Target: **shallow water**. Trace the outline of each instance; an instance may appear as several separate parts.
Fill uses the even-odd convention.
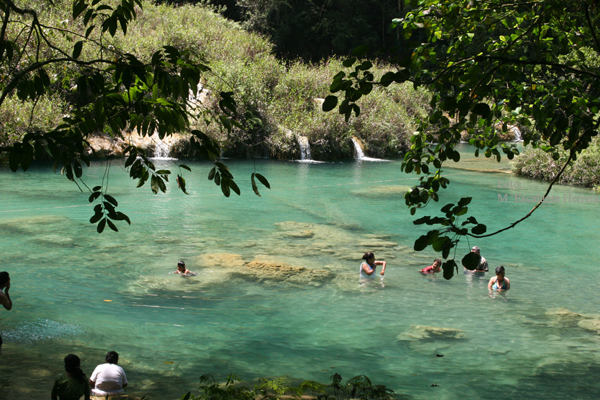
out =
[[[206,181],[208,163],[188,163],[195,173],[185,175],[190,196],[178,192],[172,183],[168,194],[152,195],[148,186],[138,190],[117,162],[110,171],[110,191],[120,202],[119,208],[130,216],[133,225],[119,224],[120,232],[98,234],[88,221],[93,211],[85,193],[48,168],[36,167],[25,173],[0,172],[0,269],[11,272],[13,311],[0,310],[0,330],[5,343],[1,351],[0,384],[2,399],[47,399],[54,377],[62,371],[62,358],[69,353],[79,354],[88,377],[109,349],[119,353],[130,382],[128,392],[154,399],[174,399],[197,388],[199,376],[208,372],[223,379],[230,371],[247,380],[262,376],[283,376],[327,382],[336,371],[346,379],[364,373],[377,384],[386,384],[405,399],[508,398],[598,398],[600,391],[598,380],[600,337],[589,323],[597,321],[599,277],[596,269],[600,197],[590,191],[564,186],[552,190],[557,200],[544,205],[525,222],[499,236],[460,244],[458,258],[476,243],[492,268],[504,264],[512,287],[508,293],[490,296],[486,287],[490,272],[484,278],[461,273],[452,279],[422,277],[417,270],[432,263],[434,252],[414,253],[412,243],[426,228],[414,226],[404,205],[403,192],[414,180],[400,172],[400,162],[373,163],[364,161],[313,164],[262,160],[228,161],[243,193],[225,199],[213,183]],[[543,194],[545,185],[505,173],[510,165],[464,157],[459,167],[446,170],[452,181],[439,206],[470,194],[478,195],[470,207],[491,232],[524,216],[533,206],[526,198]],[[242,263],[258,259],[329,271],[335,278],[305,282],[253,278],[239,273]],[[362,252],[371,250],[388,262],[386,277],[359,286],[358,271]],[[273,189],[260,188],[262,197],[253,195],[248,177],[254,169],[268,178]],[[85,180],[90,187],[100,183],[106,166],[100,161],[87,170]],[[199,276],[186,278],[171,274],[180,258]],[[454,329],[427,338],[422,326]],[[173,168],[173,161],[159,161]]]

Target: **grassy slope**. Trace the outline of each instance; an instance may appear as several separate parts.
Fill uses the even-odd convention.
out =
[[[309,137],[314,159],[351,158],[353,153],[351,135],[363,140],[366,155],[381,157],[398,156],[407,146],[407,137],[414,129],[415,117],[425,115],[429,98],[425,92],[416,92],[408,85],[395,89],[377,88],[362,104],[362,113],[358,118],[352,117],[348,124],[337,112],[323,113],[316,98],[324,98],[328,93],[332,77],[343,68],[339,59],[332,59],[312,66],[298,61],[283,62],[273,57],[273,45],[260,36],[246,32],[237,24],[227,20],[210,8],[186,5],[175,8],[168,6],[157,6],[145,1],[143,9],[125,37],[118,34],[113,43],[143,59],[165,45],[190,48],[209,63],[214,73],[206,76],[205,87],[215,91],[234,91],[240,114],[250,111],[261,120],[253,128],[245,131],[235,130],[231,135],[219,130],[216,124],[206,125],[202,122],[198,126],[223,141],[227,156],[268,156],[278,158],[299,158],[298,135]],[[12,98],[0,112],[0,121],[4,127],[4,133],[18,138],[29,126],[49,129],[59,123],[61,116],[69,111],[68,94],[70,70],[52,71],[63,81],[63,88],[39,102],[35,113],[31,114],[31,105]],[[70,0],[57,0],[54,7],[44,9],[42,15],[48,25],[62,26],[66,23],[73,29]],[[81,58],[94,57],[85,46]],[[27,5],[43,7],[32,1],[26,1]],[[66,43],[70,38],[56,38]],[[209,108],[218,106],[208,101]],[[385,69],[379,68],[378,73],[383,74]]]

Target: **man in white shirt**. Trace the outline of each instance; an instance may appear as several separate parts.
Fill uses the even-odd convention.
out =
[[[122,393],[128,382],[123,368],[118,365],[118,353],[111,351],[107,353],[105,359],[106,363],[97,366],[90,377],[90,385],[92,389],[92,395],[102,396]]]

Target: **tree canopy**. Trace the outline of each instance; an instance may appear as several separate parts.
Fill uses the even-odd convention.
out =
[[[416,87],[429,87],[433,92],[430,117],[422,121],[418,130],[411,139],[411,146],[402,163],[402,171],[419,175],[419,182],[405,196],[405,202],[413,216],[420,208],[439,201],[439,192],[451,183],[443,174],[443,165],[449,161],[459,162],[461,156],[455,148],[465,133],[477,156],[512,159],[518,152],[514,145],[500,142],[499,134],[517,126],[523,131],[524,144],[541,149],[559,160],[559,148],[568,151],[568,157],[560,172],[547,188],[546,196],[567,165],[589,146],[591,139],[598,134],[600,121],[600,41],[599,37],[600,13],[597,2],[592,0],[568,3],[556,0],[491,0],[479,1],[421,0],[413,2],[413,9],[402,18],[394,19],[392,25],[404,39],[407,47],[395,61],[396,70],[376,78],[371,71],[371,62],[364,59],[366,48],[358,47],[344,65],[351,72],[341,71],[333,79],[330,89],[335,94],[328,96],[323,105],[325,112],[335,108],[348,119],[360,113],[359,99],[370,93],[374,85],[387,86],[408,81]],[[447,260],[443,263],[444,277],[450,280],[458,266],[451,253],[462,237],[481,238],[494,235],[514,227],[527,218],[541,205],[541,201],[524,217],[495,232],[487,233],[487,227],[473,216],[466,216],[472,197],[441,207],[441,216],[424,216],[413,223],[439,227],[416,239],[414,247],[417,252],[430,246]],[[469,253],[463,260],[463,266],[474,270],[477,260]]]
[[[0,139],[0,158],[7,160],[11,170],[27,169],[34,160],[50,158],[68,179],[76,182],[81,180],[84,165],[89,165],[90,159],[86,151],[90,135],[101,132],[109,133],[112,137],[123,137],[124,133],[134,131],[144,136],[158,135],[161,139],[176,132],[189,131],[193,120],[199,118],[216,123],[230,131],[234,125],[241,128],[232,91],[218,93],[220,112],[216,114],[202,107],[195,98],[202,89],[201,77],[212,72],[208,63],[192,51],[169,46],[147,56],[147,62],[118,48],[112,40],[117,34],[127,35],[128,27],[142,7],[141,0],[104,1],[98,0],[72,0],[72,16],[59,26],[49,26],[43,16],[52,10],[55,1],[24,1],[0,0],[2,24],[0,39],[0,107],[6,107],[7,99],[16,96],[23,101],[33,101],[32,116],[38,100],[50,92],[61,92],[70,97],[72,107],[54,129],[44,130],[32,125],[23,133],[11,134],[5,131]],[[218,185],[225,196],[241,192],[228,167],[219,160],[220,144],[200,130],[192,129],[191,147],[201,156],[215,163],[208,177]],[[152,192],[165,192],[171,170],[157,170],[151,160],[135,146],[128,146],[125,166],[139,187],[149,181]],[[106,226],[117,232],[115,221],[131,222],[126,215],[117,211],[118,201],[107,192],[107,181],[89,189],[89,201],[94,204],[94,214],[90,220],[101,233]],[[269,182],[261,175],[253,172],[251,179],[254,192],[259,195],[257,181],[269,188]],[[187,195],[185,180],[180,172],[176,178],[179,188]],[[186,165],[179,165],[180,170],[191,170]]]

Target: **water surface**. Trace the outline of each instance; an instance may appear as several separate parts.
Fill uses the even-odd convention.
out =
[[[119,162],[113,162],[109,177],[110,193],[120,201],[119,208],[131,217],[133,225],[119,224],[120,232],[97,233],[88,221],[93,213],[87,194],[50,169],[38,166],[26,172],[0,171],[0,269],[11,272],[13,311],[0,310],[0,328],[5,344],[1,350],[0,387],[3,399],[46,399],[66,353],[78,353],[88,376],[109,349],[119,353],[130,382],[128,392],[154,399],[174,399],[197,388],[198,376],[209,372],[221,379],[231,372],[249,380],[264,376],[287,376],[295,380],[311,379],[326,382],[336,372],[346,379],[363,373],[407,399],[510,398],[599,398],[600,338],[594,327],[597,319],[599,197],[590,190],[559,186],[552,191],[558,200],[545,204],[524,223],[498,236],[459,244],[458,259],[473,245],[478,245],[492,268],[504,264],[513,289],[506,294],[490,295],[486,288],[490,273],[483,278],[461,273],[451,280],[424,278],[417,272],[437,257],[433,251],[413,252],[412,243],[426,228],[414,225],[404,205],[403,192],[415,179],[400,172],[400,162],[375,163],[360,161],[314,164],[260,160],[229,162],[243,194],[224,199],[216,185],[206,180],[209,164],[191,162],[192,174],[185,172],[189,196],[183,195],[172,183],[167,194],[153,195],[148,187],[136,189]],[[458,167],[445,170],[453,181],[437,207],[467,195],[477,195],[470,208],[491,232],[519,219],[534,206],[527,199],[545,193],[544,184],[506,174],[511,166],[465,156]],[[252,278],[239,272],[253,259],[328,271],[334,279],[302,281]],[[367,250],[388,261],[386,277],[359,286],[358,271],[361,255]],[[262,198],[252,194],[249,176],[255,170],[269,178],[272,189],[261,188]],[[107,164],[97,161],[85,173],[85,182],[91,187],[101,183]],[[180,258],[199,276],[186,278],[171,274]],[[161,161],[173,169],[175,161]]]

